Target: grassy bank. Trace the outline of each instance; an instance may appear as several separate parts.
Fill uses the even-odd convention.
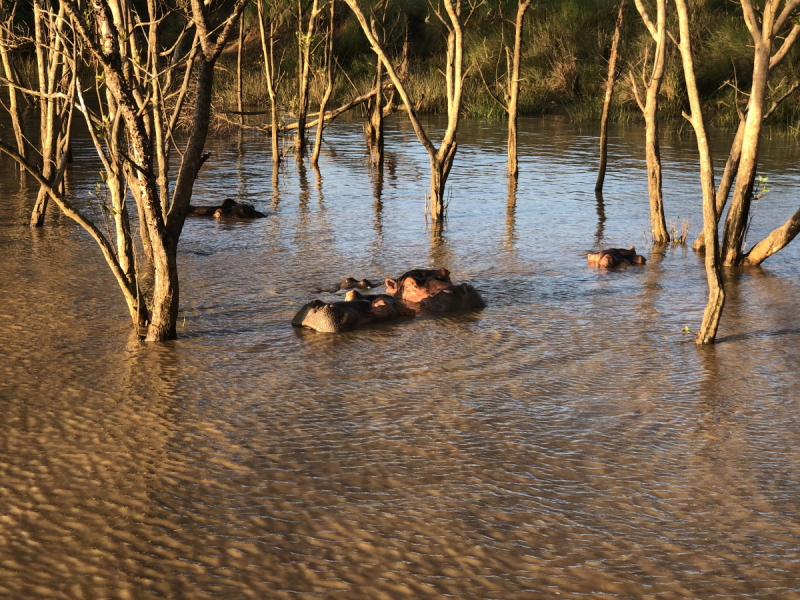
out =
[[[607,68],[607,59],[616,17],[618,0],[540,0],[531,7],[525,21],[519,106],[521,115],[567,113],[575,121],[593,121],[600,118]],[[696,0],[691,3],[698,86],[712,126],[728,127],[738,123],[737,105],[744,107],[752,70],[752,43],[739,6],[726,0]],[[463,112],[468,117],[504,119],[505,112],[491,96],[504,97],[507,63],[505,47],[513,42],[516,3],[491,0],[478,9],[465,28],[465,66],[469,68],[465,82]],[[444,29],[422,0],[395,0],[384,16],[386,44],[398,65],[401,61],[407,23],[409,44],[406,82],[413,101],[420,101],[420,112],[439,113],[447,109],[442,73],[444,66]],[[339,65],[331,106],[337,106],[372,87],[376,60],[355,20],[343,3],[338,8],[335,47]],[[626,15],[621,50],[621,70],[611,113],[613,121],[638,120],[641,116],[632,91],[631,76],[641,83],[644,68],[654,51],[652,40],[632,2]],[[266,109],[268,103],[255,7],[245,14],[247,36],[245,45],[244,98],[249,110]],[[290,6],[282,15],[279,48],[284,76],[279,91],[281,109],[292,113],[296,103],[297,54],[294,15]],[[688,109],[678,48],[670,41],[661,96],[661,116],[666,120],[681,120],[681,111]],[[222,58],[216,84],[215,106],[221,110],[236,109],[236,43]],[[779,68],[771,95],[778,97],[799,78],[798,50],[794,50]],[[771,118],[771,123],[793,131],[800,128],[800,94],[786,100]],[[311,87],[312,108],[321,94],[321,77],[316,75]],[[670,14],[669,29],[677,36],[676,15]]]

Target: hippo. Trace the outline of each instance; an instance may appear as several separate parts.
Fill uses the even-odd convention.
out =
[[[647,262],[645,257],[637,254],[634,246],[631,246],[629,250],[617,248],[606,249],[594,254],[587,254],[588,264],[601,267],[613,267],[622,264],[638,264],[643,265]]]
[[[266,215],[258,211],[251,205],[237,202],[231,199],[225,199],[221,205],[217,206],[190,206],[187,216],[198,217],[231,218],[242,218],[249,219],[266,217]]]
[[[474,287],[467,283],[455,284],[451,282],[449,270],[442,268],[437,270],[425,269],[415,269],[407,272],[396,279],[386,279],[386,292],[390,295],[404,303],[431,312],[451,312],[481,309],[485,307],[485,303]]]
[[[311,302],[302,307],[292,320],[292,325],[298,327],[307,327],[323,333],[338,333],[350,331],[368,323],[389,321],[403,317],[412,317],[416,314],[414,310],[405,306],[391,296],[385,294],[371,295],[364,295],[352,289],[345,297],[345,301],[327,302],[318,299]]]

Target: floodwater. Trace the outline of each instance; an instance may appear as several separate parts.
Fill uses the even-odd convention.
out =
[[[800,324],[800,242],[790,246],[757,269],[727,273],[728,298],[716,347],[697,348],[683,327],[698,328],[707,292],[702,262],[688,247],[656,252],[646,242],[648,207],[641,126],[614,128],[604,203],[594,199],[597,129],[554,119],[521,121],[519,188],[509,190],[505,176],[504,124],[464,121],[448,190],[449,218],[443,233],[431,232],[424,215],[428,160],[405,120],[394,116],[387,129],[387,159],[382,179],[369,171],[359,122],[339,121],[328,132],[318,175],[287,160],[274,186],[266,139],[219,135],[196,186],[195,203],[217,203],[226,196],[250,202],[271,216],[249,224],[188,220],[180,244],[181,306],[179,340],[161,345],[140,344],[131,332],[123,299],[93,240],[54,210],[41,232],[26,228],[36,186],[21,187],[7,158],[0,165],[0,598],[632,598],[800,598]],[[379,280],[425,266],[449,268],[455,280],[473,282],[489,305],[481,312],[441,318],[422,317],[336,336],[291,328],[294,311],[346,276]],[[770,190],[760,204],[748,238],[752,244],[795,212],[800,196],[800,145],[774,133],[761,154]],[[692,137],[665,136],[663,152],[667,217],[690,220],[692,240],[700,228],[700,191]],[[606,272],[586,267],[586,251],[633,244],[650,259],[646,266]],[[87,140],[78,139],[68,186],[83,207],[100,177]],[[719,132],[713,143],[721,167],[731,132]]]

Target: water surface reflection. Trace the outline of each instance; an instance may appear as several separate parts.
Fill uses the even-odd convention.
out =
[[[443,230],[424,220],[428,159],[406,121],[389,119],[385,172],[370,169],[359,123],[342,121],[326,131],[327,147],[314,174],[290,160],[271,166],[268,139],[214,139],[196,189],[198,205],[236,194],[271,216],[251,223],[186,222],[180,248],[182,309],[178,341],[160,346],[141,345],[130,335],[121,298],[94,245],[75,225],[53,212],[42,232],[25,227],[36,189],[22,189],[10,163],[0,160],[8,177],[0,181],[0,337],[5,341],[0,379],[0,597],[436,598],[671,597],[800,598],[800,444],[798,438],[798,245],[790,246],[758,270],[727,274],[728,297],[718,347],[696,349],[682,329],[699,325],[706,294],[703,262],[690,251],[645,246],[648,202],[641,130],[637,127],[613,129],[605,197],[594,197],[596,130],[559,121],[521,120],[519,182],[505,177],[505,132],[496,124],[465,122],[451,179],[450,219]],[[294,330],[287,324],[298,307],[347,275],[379,281],[417,266],[444,266],[479,289],[489,305],[482,313],[412,320],[337,336]],[[750,231],[755,240],[791,214],[800,195],[797,143],[772,139],[765,145],[762,168],[777,183]],[[667,216],[690,218],[694,234],[700,226],[700,191],[691,139],[675,138],[663,143]],[[648,266],[605,273],[586,266],[585,253],[599,246],[634,245],[649,257]],[[69,184],[77,198],[93,189],[97,172],[88,139],[78,139]],[[730,136],[721,133],[713,144],[719,162]]]

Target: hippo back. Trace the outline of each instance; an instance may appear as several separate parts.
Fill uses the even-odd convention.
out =
[[[314,300],[301,308],[292,320],[293,326],[310,328],[323,333],[339,333],[354,330],[361,322],[357,315],[357,310],[368,311],[370,303],[365,301],[358,301],[345,303],[337,302],[328,304],[319,300]],[[345,304],[354,305],[350,307],[341,306]],[[363,303],[367,306],[359,306]]]
[[[461,283],[441,291],[434,295],[424,299],[420,303],[420,307],[425,310],[431,312],[451,312],[483,309],[486,305],[481,296],[473,286],[467,283]]]

